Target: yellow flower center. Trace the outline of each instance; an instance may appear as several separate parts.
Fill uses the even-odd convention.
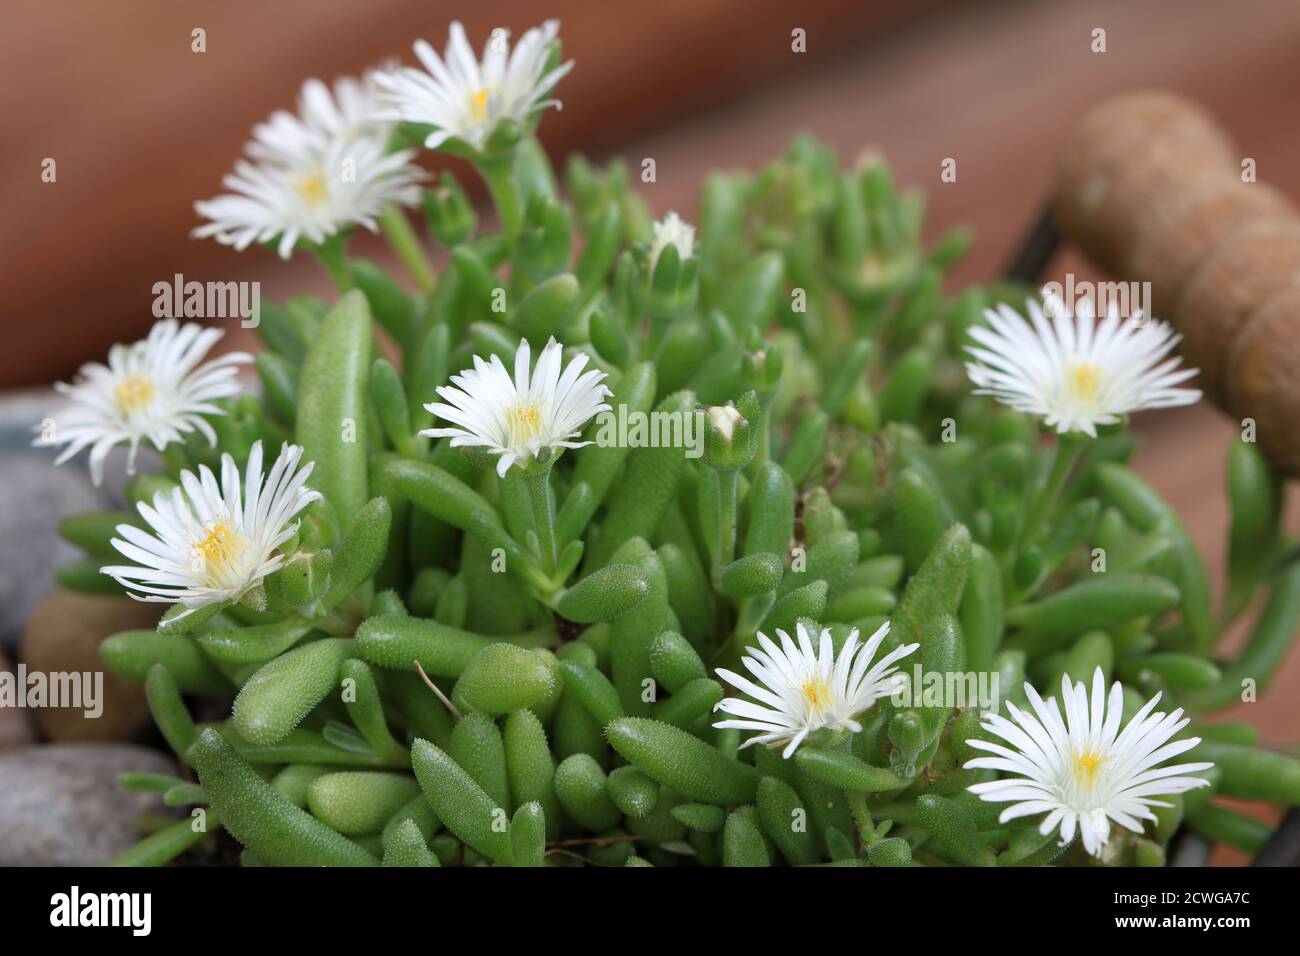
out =
[[[801,685],[801,690],[809,706],[815,714],[820,715],[830,703],[830,689],[822,678],[815,677]]]
[[[201,559],[201,569],[209,578],[220,575],[230,567],[243,548],[244,540],[241,534],[222,521],[217,521],[209,527],[204,538],[195,544],[195,557]]]
[[[1071,369],[1067,382],[1067,387],[1072,398],[1085,404],[1091,405],[1096,401],[1102,377],[1102,370],[1099,366],[1089,363],[1078,363]]]
[[[511,445],[518,446],[525,445],[537,437],[541,428],[541,417],[540,412],[536,404],[521,400],[513,405],[507,413],[509,425],[509,435]]]
[[[474,123],[486,123],[488,119],[488,113],[489,91],[485,88],[481,88],[470,94],[469,99],[470,117]]]
[[[1075,756],[1073,769],[1075,782],[1082,787],[1090,788],[1095,784],[1103,759],[1098,752],[1088,752]]]
[[[300,195],[309,206],[317,207],[323,204],[328,198],[327,181],[323,170],[319,170],[299,179],[296,185]]]
[[[118,383],[114,389],[114,397],[122,414],[130,414],[141,410],[149,404],[153,397],[155,390],[152,378],[142,373],[131,376]]]

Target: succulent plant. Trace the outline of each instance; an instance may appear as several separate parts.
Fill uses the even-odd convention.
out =
[[[102,647],[109,668],[143,683],[159,731],[197,779],[127,778],[196,813],[149,836],[118,862],[162,865],[222,826],[245,847],[244,862],[277,865],[1033,865],[1080,862],[1160,864],[1180,826],[1254,852],[1269,828],[1213,801],[1210,794],[1300,804],[1300,761],[1261,749],[1248,723],[1206,723],[1198,715],[1240,699],[1244,681],[1265,686],[1300,622],[1300,564],[1277,570],[1279,485],[1251,443],[1234,443],[1228,479],[1233,511],[1228,601],[1216,615],[1206,569],[1175,512],[1125,464],[1137,441],[1123,423],[1046,438],[1036,417],[973,393],[962,362],[987,309],[1022,305],[1029,290],[1005,283],[945,293],[944,274],[970,241],[962,230],[922,243],[923,196],[898,190],[887,163],[874,155],[843,171],[831,150],[805,136],[760,172],[715,174],[703,186],[696,233],[679,220],[655,225],[621,165],[568,160],[565,199],[534,135],[536,96],[524,121],[506,109],[493,129],[432,140],[471,158],[489,183],[502,231],[484,230],[451,174],[420,196],[429,233],[448,255],[436,276],[404,214],[390,205],[380,221],[420,287],[414,294],[377,264],[346,255],[346,227],[313,244],[339,286],[338,300],[262,301],[258,318],[260,394],[212,398],[214,446],[199,429],[172,436],[159,472],[132,477],[127,496],[141,512],[74,516],[61,529],[88,557],[59,573],[65,585],[115,591],[148,580],[178,603],[155,630],[115,634]],[[1066,685],[1116,682],[1125,723],[1156,693],[1198,716],[1176,730],[1212,785],[1167,796],[1148,818],[1089,847],[972,793],[1000,773],[979,762],[1001,739],[983,712],[1048,711],[1064,676]],[[773,682],[806,656],[812,677],[790,677],[805,722],[769,746],[746,746],[745,703],[723,697],[762,670]],[[184,566],[150,576],[97,573],[127,545],[157,557],[160,513],[194,517],[192,574],[240,573],[200,595]],[[1214,658],[1218,633],[1263,588],[1268,602],[1243,651],[1226,663]],[[296,494],[265,522],[253,562],[250,492]],[[557,393],[588,388],[584,414],[563,418]],[[396,136],[428,142],[408,103]],[[292,450],[263,484],[263,456],[287,443]],[[862,691],[833,721],[829,696]],[[218,717],[196,724],[187,697]],[[1091,750],[1074,773],[1099,773]],[[890,672],[864,673],[892,652]],[[470,101],[491,122],[492,99]]]

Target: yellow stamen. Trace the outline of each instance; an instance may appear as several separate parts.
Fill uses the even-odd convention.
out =
[[[120,382],[114,389],[114,397],[121,411],[126,415],[143,409],[151,401],[155,391],[152,379],[148,376],[142,373],[132,376]]]
[[[237,554],[242,549],[243,539],[239,533],[219,520],[210,526],[205,537],[195,545],[196,556],[201,556],[204,570],[210,575],[218,574],[234,561]]]
[[[1073,398],[1086,404],[1093,404],[1096,400],[1101,381],[1102,371],[1099,366],[1088,363],[1079,363],[1072,368],[1070,372],[1067,386]]]
[[[800,688],[813,712],[820,715],[830,703],[830,690],[826,683],[819,676],[804,683]]]
[[[471,119],[476,123],[486,123],[488,118],[488,111],[489,91],[484,87],[470,94],[469,101]]]
[[[1075,756],[1074,762],[1074,779],[1080,786],[1091,787],[1095,784],[1102,762],[1102,756],[1094,751]]]
[[[314,207],[319,206],[325,202],[328,198],[327,182],[323,170],[319,170],[306,176],[300,178],[297,183],[297,188],[300,194],[307,204]]]
[[[535,404],[519,401],[510,408],[507,414],[509,423],[510,441],[512,445],[525,445],[539,435],[541,424],[540,412]]]

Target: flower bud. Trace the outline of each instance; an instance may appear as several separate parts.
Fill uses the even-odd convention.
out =
[[[733,405],[711,407],[708,411],[710,422],[713,427],[722,437],[724,441],[729,442],[733,440],[734,431],[738,423],[743,423],[743,418]]]
[[[697,282],[698,260],[694,252],[694,227],[686,223],[673,213],[653,225],[653,239],[645,258],[642,293],[644,309],[654,318],[671,318],[693,307],[697,298],[698,286]]]
[[[756,391],[765,406],[769,404],[776,395],[780,384],[784,364],[783,355],[779,347],[772,345],[767,345],[745,353],[742,357],[742,387]]]
[[[738,403],[707,408],[708,426],[705,440],[704,459],[708,466],[718,471],[734,471],[746,467],[753,458],[757,450],[758,431],[757,426],[761,410],[757,393],[750,391]]]
[[[266,582],[269,591],[282,601],[296,608],[308,608],[323,596],[329,585],[333,561],[332,551],[326,549],[312,552],[298,551],[279,569],[269,576]]]
[[[924,728],[919,714],[914,709],[895,714],[889,724],[888,736],[895,749],[891,757],[891,763],[896,771],[908,778],[914,775],[917,761],[926,744]]]

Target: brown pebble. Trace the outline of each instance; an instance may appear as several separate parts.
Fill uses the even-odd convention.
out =
[[[109,671],[100,657],[99,646],[103,639],[120,631],[155,627],[160,615],[159,606],[121,597],[86,594],[58,588],[39,602],[30,615],[21,643],[22,657],[29,671],[49,673],[87,672],[103,674],[101,716],[89,719],[82,708],[42,708],[31,711],[43,736],[52,741],[129,741],[138,738],[152,725],[142,687]]]
[[[1246,319],[1289,284],[1300,281],[1300,220],[1269,220],[1246,224],[1221,236],[1218,242],[1187,279],[1170,315],[1184,337],[1180,348],[1188,364],[1201,368],[1201,384],[1216,402],[1231,412],[1226,386],[1226,363],[1231,345]]]
[[[1129,251],[1134,209],[1149,209],[1189,177],[1229,171],[1239,175],[1239,160],[1232,144],[1207,112],[1189,100],[1161,91],[1142,91],[1105,101],[1083,117],[1065,149],[1057,172],[1054,212],[1058,225],[1095,260],[1115,271],[1124,263]]]
[[[1296,442],[1298,413],[1300,409],[1300,336],[1295,333],[1300,314],[1300,285],[1291,284],[1277,293],[1245,320],[1227,357],[1229,403],[1243,417],[1253,418],[1256,424],[1256,439],[1273,467],[1291,475],[1300,475],[1300,443]]]
[[[1133,251],[1129,261],[1128,277],[1151,282],[1156,317],[1167,318],[1193,271],[1223,237],[1250,223],[1293,218],[1295,211],[1288,199],[1275,188],[1259,183],[1245,184],[1235,175],[1225,178],[1220,175],[1197,181],[1189,181],[1177,199],[1152,211],[1151,216],[1136,223]]]
[[[1058,168],[1053,213],[1065,236],[1097,263],[1125,281],[1150,281],[1154,317],[1171,321],[1184,337],[1179,347],[1187,366],[1200,368],[1202,388],[1235,418],[1255,420],[1259,444],[1277,469],[1300,478],[1300,385],[1300,270],[1300,219],[1291,200],[1269,185],[1242,182],[1241,153],[1205,109],[1176,95],[1155,91],[1142,91],[1109,99],[1083,116],[1065,148]]]

